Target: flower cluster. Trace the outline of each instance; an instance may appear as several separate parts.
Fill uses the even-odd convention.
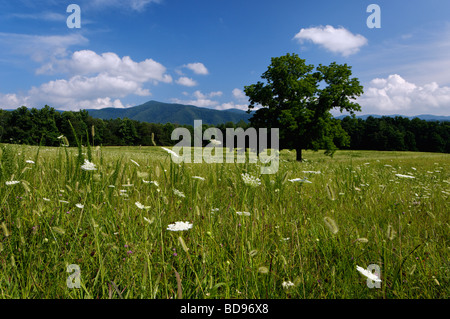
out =
[[[261,183],[260,179],[252,176],[247,173],[242,173],[241,175],[244,182],[247,185],[255,187],[260,185]]]
[[[84,163],[81,167],[81,169],[85,170],[86,171],[90,171],[97,170],[97,169],[93,163],[89,162],[90,161],[86,159],[85,158]]]
[[[5,184],[8,185],[12,185],[20,183],[20,181],[6,181]]]
[[[185,195],[183,192],[182,192],[176,189],[173,189],[174,194],[180,197],[183,197],[184,199]]]
[[[178,221],[173,224],[169,224],[167,230],[172,231],[183,231],[191,229],[193,226],[193,224],[186,222]]]

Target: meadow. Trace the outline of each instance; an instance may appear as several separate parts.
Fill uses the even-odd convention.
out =
[[[281,150],[278,173],[260,176],[260,163],[186,163],[176,164],[162,147],[42,147],[2,144],[0,178],[0,297],[5,299],[108,298],[159,299],[179,298],[202,299],[232,298],[247,299],[331,299],[335,298],[370,299],[449,299],[450,247],[449,238],[450,154],[364,151],[339,151],[331,158],[320,152],[305,151],[303,163],[295,162],[295,152]],[[355,267],[365,268],[374,264],[380,268],[381,287],[368,287],[367,280]],[[88,158],[93,165],[82,166]]]

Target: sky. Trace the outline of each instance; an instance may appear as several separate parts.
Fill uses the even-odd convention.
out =
[[[220,110],[232,108],[247,110],[248,100],[243,91],[245,86],[257,83],[271,62],[271,58],[294,52],[314,66],[335,62],[352,66],[352,76],[358,78],[365,91],[357,100],[362,110],[358,115],[368,114],[413,116],[423,114],[450,116],[450,0],[369,0],[317,0],[313,1],[291,0],[72,0],[0,0],[0,109],[14,109],[21,106],[40,108],[46,105],[61,110],[95,109],[107,107],[123,108],[139,105],[151,100],[170,103],[181,103]],[[370,4],[378,4],[379,11],[367,10]],[[78,11],[80,27],[72,27]],[[72,4],[78,5],[79,11],[67,8]]]

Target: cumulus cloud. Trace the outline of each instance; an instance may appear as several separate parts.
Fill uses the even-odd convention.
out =
[[[89,75],[102,73],[112,77],[121,77],[127,80],[143,83],[148,81],[169,83],[172,82],[171,76],[166,74],[166,68],[161,64],[151,59],[147,59],[141,62],[135,62],[128,55],[121,58],[116,54],[112,52],[104,53],[100,55],[93,51],[89,50],[81,50],[73,53],[70,59],[66,59],[54,60],[46,64],[37,70],[37,74],[44,74],[67,73],[74,75]]]
[[[444,115],[448,115],[448,111],[450,106],[450,87],[444,86],[440,86],[435,82],[422,85],[418,85],[407,81],[398,74],[394,74],[384,78],[376,78],[371,81],[368,86],[364,89],[365,93],[357,100],[361,106],[364,113],[398,114],[411,116],[423,114]]]
[[[196,62],[198,63],[190,63],[183,66],[191,70],[196,74],[202,75],[206,75],[210,72],[208,70],[203,63],[202,63]]]
[[[3,109],[14,109],[16,108],[27,104],[28,98],[23,96],[20,96],[16,94],[4,94],[0,93],[0,108]]]
[[[238,104],[234,102],[227,102],[221,104],[216,107],[215,108],[215,109],[220,110],[235,109],[239,109],[245,111],[249,110],[248,109],[248,104]]]
[[[185,92],[181,93],[185,96],[190,96],[192,99],[181,99],[175,98],[171,99],[172,102],[177,103],[209,108],[218,110],[237,109],[247,111],[248,107],[248,104],[245,104],[246,102],[245,94],[239,89],[235,88],[232,92],[233,97],[237,101],[221,102],[216,99],[223,96],[223,91],[215,91],[208,93],[203,93],[199,90],[197,90],[190,95]]]
[[[166,73],[166,68],[161,64],[151,59],[147,59],[137,63],[127,56],[120,58],[117,54],[109,52],[100,55],[92,51],[85,50],[76,52],[68,59],[55,59],[38,70],[39,74],[69,73],[69,79],[58,79],[44,83],[37,87],[32,87],[24,96],[10,95],[4,95],[0,97],[4,104],[16,107],[21,105],[12,105],[23,100],[26,106],[33,107],[40,107],[46,104],[61,110],[76,110],[83,108],[124,107],[120,99],[129,95],[150,96],[150,91],[143,86],[148,83],[156,84],[161,82],[168,83],[172,82],[171,76]]]
[[[243,102],[248,100],[248,99],[244,92],[241,90],[237,88],[236,88],[232,90],[232,93],[233,97],[239,101]]]
[[[219,91],[211,92],[207,94],[202,93],[201,91],[197,90],[192,94],[191,99],[185,100],[180,99],[176,98],[170,99],[173,101],[171,102],[182,104],[193,105],[198,107],[215,108],[220,103],[217,101],[210,98],[221,96],[223,92]]]
[[[194,80],[190,78],[186,77],[181,77],[175,82],[178,84],[189,87],[192,87],[197,85],[197,82]]]
[[[303,28],[293,37],[301,43],[306,41],[310,41],[322,47],[331,52],[340,54],[344,56],[348,56],[357,53],[361,47],[367,44],[368,40],[363,36],[359,34],[355,35],[343,27],[335,28],[333,26],[327,25],[328,26],[323,26],[307,28]]]

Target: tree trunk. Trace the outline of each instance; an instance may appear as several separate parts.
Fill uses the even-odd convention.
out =
[[[302,150],[301,148],[297,148],[296,151],[296,160],[300,162],[302,162]]]

